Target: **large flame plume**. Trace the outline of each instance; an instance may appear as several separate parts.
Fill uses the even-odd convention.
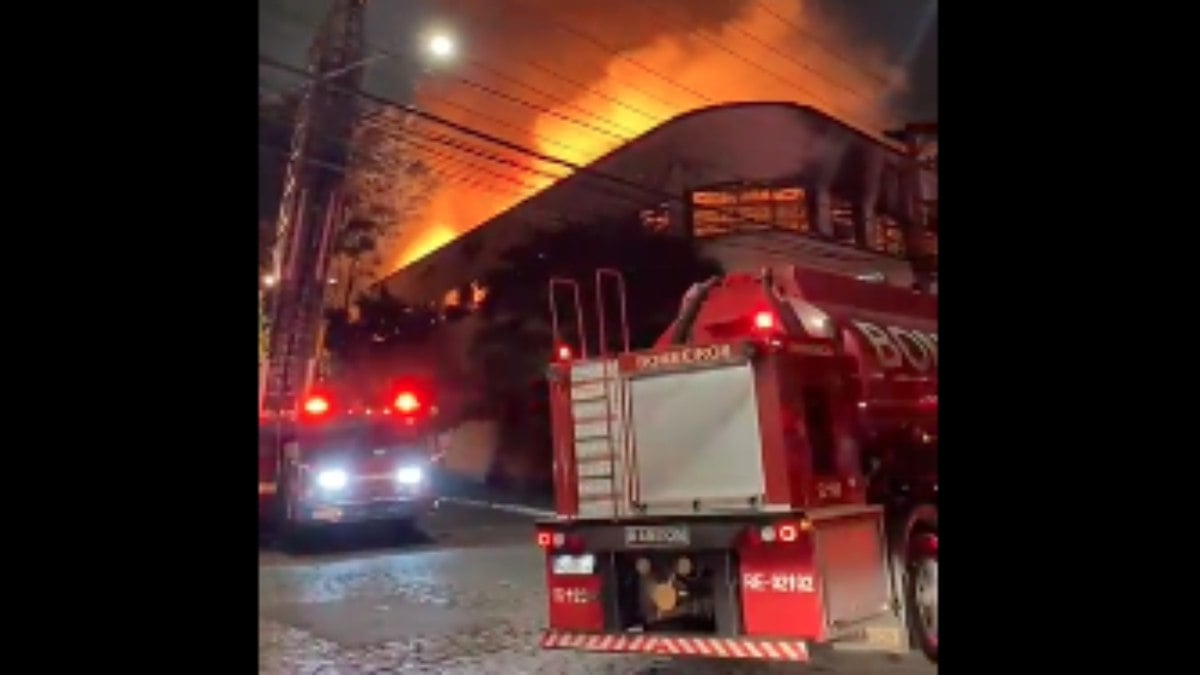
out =
[[[671,118],[697,108],[735,101],[788,100],[812,106],[866,131],[876,132],[891,122],[887,101],[906,85],[898,69],[885,62],[881,52],[855,43],[810,0],[614,0],[566,3],[560,0],[459,0],[449,5],[463,42],[463,60],[429,78],[417,92],[418,106],[460,123],[582,166]],[[438,186],[419,216],[401,226],[404,234],[387,254],[390,269],[400,269],[567,174],[569,170],[427,124],[417,124],[416,131],[431,140],[416,151],[437,177]],[[450,149],[431,139],[458,144]]]

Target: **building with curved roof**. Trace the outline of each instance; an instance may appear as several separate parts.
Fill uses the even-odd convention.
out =
[[[812,108],[785,102],[731,103],[697,110],[673,118],[486,222],[381,282],[394,294],[408,302],[434,302],[462,292],[496,265],[505,252],[544,231],[640,213],[646,226],[693,238],[704,254],[721,262],[727,270],[757,269],[766,265],[793,264],[856,275],[880,276],[889,283],[910,286],[936,267],[936,227],[926,227],[931,202],[936,210],[936,180],[931,194],[913,154],[895,142],[866,134]]]

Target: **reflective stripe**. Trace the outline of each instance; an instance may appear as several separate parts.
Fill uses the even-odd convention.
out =
[[[808,653],[805,643],[800,640],[766,640],[751,638],[707,638],[579,633],[549,630],[543,633],[540,644],[545,649],[581,649],[589,651],[666,654],[680,656],[701,656],[736,659],[741,658],[775,661],[789,661],[800,662],[808,660]]]

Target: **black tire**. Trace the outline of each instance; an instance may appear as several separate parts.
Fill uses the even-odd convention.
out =
[[[936,532],[919,530],[913,533],[907,548],[904,595],[908,626],[914,645],[921,650],[931,662],[937,663],[938,640],[937,575],[938,556]]]

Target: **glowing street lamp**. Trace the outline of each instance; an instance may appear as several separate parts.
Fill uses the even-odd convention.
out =
[[[450,35],[443,33],[437,33],[429,37],[427,44],[427,49],[430,55],[440,60],[445,60],[453,57],[456,51],[456,43]]]
[[[436,62],[444,62],[449,60],[457,53],[457,43],[450,34],[443,32],[434,32],[426,38],[423,53]],[[392,52],[380,51],[345,66],[323,73],[320,79],[327,80],[374,63],[398,56]]]

